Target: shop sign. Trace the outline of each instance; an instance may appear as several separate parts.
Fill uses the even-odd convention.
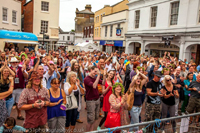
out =
[[[106,44],[104,45],[110,46],[114,46],[114,41],[106,41]]]
[[[116,29],[116,36],[121,36],[121,29]]]

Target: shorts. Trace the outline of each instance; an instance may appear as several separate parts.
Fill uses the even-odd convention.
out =
[[[14,103],[18,103],[21,93],[23,90],[24,89],[14,89],[12,94],[14,102]]]
[[[97,100],[95,101],[96,100],[86,101],[87,115],[87,122],[90,124],[92,124],[96,121],[94,120],[98,120],[99,116],[100,104],[100,99]]]
[[[199,99],[191,96],[189,99],[189,102],[187,107],[186,110],[188,113],[194,113],[195,109],[196,109],[197,112],[200,112],[200,97]]]

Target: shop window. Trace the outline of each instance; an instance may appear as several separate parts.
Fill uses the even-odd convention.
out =
[[[151,10],[151,27],[156,27],[157,13],[157,7],[152,7]]]
[[[17,14],[16,16],[17,12],[16,11],[12,11],[12,22],[15,23],[16,23],[16,18]]]
[[[3,18],[2,16],[3,20],[3,21],[7,21],[8,19],[7,20],[8,14],[8,9],[6,8],[1,9],[3,10]]]
[[[135,28],[139,28],[139,24],[140,16],[140,10],[136,11],[135,12]]]
[[[44,11],[49,11],[49,2],[46,2],[42,1],[41,6],[41,10]]]
[[[47,33],[48,31],[48,21],[43,21],[42,19],[41,24],[41,33]]]
[[[178,18],[179,6],[179,2],[175,2],[171,4],[171,12],[170,25],[177,25]]]
[[[113,29],[113,25],[111,25],[110,28],[110,37],[112,37]]]
[[[70,36],[67,36],[67,40],[70,40]]]

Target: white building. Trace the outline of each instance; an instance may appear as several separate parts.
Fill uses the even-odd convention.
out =
[[[114,50],[118,50],[120,53],[125,52],[126,41],[125,40],[125,33],[127,32],[128,22],[128,10],[129,9],[125,10],[115,13],[103,16],[101,27],[101,36],[100,45],[103,45],[103,51],[109,52],[110,53],[116,51]]]
[[[162,56],[164,53],[164,51],[170,51],[173,56],[177,56],[180,59],[185,59],[189,60],[192,58],[196,60],[199,64],[200,50],[200,46],[197,44],[200,44],[200,0],[130,0],[128,5],[129,7],[129,14],[128,31],[126,35],[127,39],[126,40],[126,53],[144,53],[144,52],[148,55],[155,55]],[[170,36],[174,38],[171,41],[171,46],[164,46],[165,41],[162,40],[162,37],[168,37]]]
[[[15,31],[21,31],[21,2],[16,0],[0,0],[0,29],[10,30]]]
[[[23,14],[24,25],[23,28],[25,32],[31,32],[37,36],[40,44],[43,44],[43,34],[41,33],[45,33],[49,38],[44,39],[45,48],[46,46],[48,51],[48,49],[54,49],[56,46],[57,42],[59,39],[59,16],[60,0],[23,0],[23,7],[22,7],[24,11]]]
[[[64,32],[60,27],[59,29],[59,41],[57,42],[57,46],[55,47],[63,46],[67,47],[71,45],[74,45],[75,39],[75,33],[73,32]]]

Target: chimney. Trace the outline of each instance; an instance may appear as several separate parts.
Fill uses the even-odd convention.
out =
[[[91,7],[92,9],[91,5],[86,5],[85,8],[86,9],[90,11],[91,11]]]
[[[104,5],[104,9],[106,7],[110,7],[110,5]]]

